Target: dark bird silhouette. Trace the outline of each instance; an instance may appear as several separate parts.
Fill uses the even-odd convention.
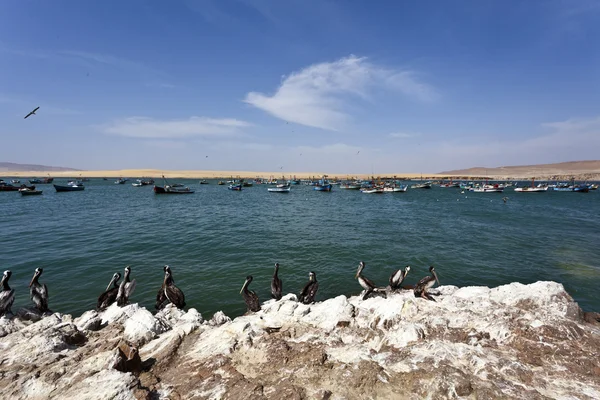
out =
[[[280,278],[278,276],[279,264],[275,262],[275,268],[271,283],[271,290],[272,298],[277,299],[275,300],[280,300],[282,296],[282,282]]]
[[[26,119],[30,116],[32,115],[36,115],[36,111],[40,108],[39,106],[37,107],[25,116],[24,119]]]
[[[253,278],[252,276],[247,276],[243,286],[240,292],[242,295],[247,306],[247,312],[253,311],[251,312],[256,312],[260,310],[260,304],[259,299],[255,292],[248,290],[248,285],[252,282]]]
[[[316,274],[311,271],[309,274],[309,281],[304,287],[301,292],[299,297],[299,301],[304,304],[310,304],[314,302],[318,289],[319,285],[316,278]]]
[[[39,278],[43,272],[43,268],[36,268],[32,279],[29,285],[30,291],[30,296],[36,307],[39,312],[42,313],[49,311],[48,306],[48,292],[47,287],[44,283],[43,285],[38,282]]]
[[[0,293],[0,317],[10,313],[12,314],[11,307],[14,301],[14,297],[15,291],[9,287],[8,282],[12,274],[10,270],[6,270],[3,274],[0,284],[2,287]]]
[[[125,306],[128,302],[129,298],[135,289],[136,284],[136,280],[130,281],[130,274],[131,270],[130,266],[127,266],[124,271],[124,277],[119,287],[116,300],[119,306]]]
[[[399,269],[393,273],[390,277],[389,281],[390,287],[393,290],[397,290],[401,288],[401,285],[405,279],[407,275],[410,270],[410,266],[407,265],[403,271]]]
[[[119,288],[118,282],[121,278],[121,274],[117,271],[113,276],[105,291],[99,296],[97,303],[97,310],[101,311],[105,309],[109,306],[116,301],[117,296]]]
[[[430,266],[429,269],[431,275],[423,278],[415,285],[414,292],[415,297],[423,297],[423,298],[435,301],[435,299],[428,294],[427,291],[430,288],[437,282],[439,286],[439,280],[433,266]]]
[[[157,299],[155,307],[157,309],[162,309],[169,302],[179,309],[183,309],[186,306],[184,293],[177,287],[175,286],[170,267],[171,266],[165,265],[163,269],[165,273],[163,281],[161,288],[157,294]]]

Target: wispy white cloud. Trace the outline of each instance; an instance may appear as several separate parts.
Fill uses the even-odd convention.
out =
[[[399,132],[392,132],[394,133],[389,133],[388,136],[392,138],[402,138],[400,139],[411,138],[416,137],[422,135],[419,133]]]
[[[240,135],[242,128],[252,126],[247,122],[235,119],[222,119],[203,117],[191,117],[187,119],[171,120],[160,120],[144,117],[129,117],[116,120],[108,124],[99,127],[104,133],[136,138],[167,138],[171,139],[193,137],[219,137]]]
[[[96,53],[79,51],[70,51],[61,51],[57,53],[60,56],[94,63],[112,67],[124,71],[141,74],[146,78],[153,77],[161,77],[166,78],[168,75],[161,71],[151,67],[146,64],[119,57],[113,55]]]
[[[433,101],[439,96],[434,88],[427,84],[418,81],[413,71],[395,70],[375,65],[365,58],[352,55],[336,61],[311,65],[284,78],[276,92],[271,96],[256,92],[247,93],[244,101],[281,119],[309,126],[335,131],[343,128],[351,119],[347,111],[349,98],[369,99],[374,88],[392,89],[402,93],[410,98],[421,101]]]
[[[537,136],[520,139],[506,140],[498,139],[492,142],[486,141],[465,143],[447,142],[429,146],[428,153],[431,159],[431,164],[441,170],[455,165],[471,166],[476,165],[489,166],[512,165],[527,165],[589,159],[597,159],[597,150],[600,146],[600,117],[592,118],[574,118],[564,121],[544,123],[540,126],[546,131]]]

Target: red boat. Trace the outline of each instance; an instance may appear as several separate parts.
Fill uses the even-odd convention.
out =
[[[35,190],[35,186],[27,186],[23,184],[19,186],[14,186],[14,185],[1,182],[0,185],[0,191],[17,191],[20,189],[26,188],[31,190]]]

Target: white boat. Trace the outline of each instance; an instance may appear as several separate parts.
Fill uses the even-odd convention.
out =
[[[267,188],[268,192],[283,193],[289,193],[291,190],[291,186],[288,184],[280,184],[275,187],[273,187]]]
[[[496,184],[492,185],[486,184],[485,185],[478,187],[471,188],[470,191],[474,192],[485,193],[502,193],[504,189],[504,186]]]
[[[399,192],[406,192],[408,188],[408,186],[406,185],[401,185],[403,186],[388,187],[384,187],[384,192],[388,193]]]
[[[380,194],[385,193],[384,190],[384,188],[380,187],[373,187],[369,188],[365,188],[361,189],[361,192],[367,194]]]
[[[140,182],[135,182],[131,184],[133,185],[131,186],[136,187],[140,187],[144,185]]]
[[[548,191],[548,186],[539,184],[541,185],[534,186],[534,179],[532,179],[532,182],[530,187],[518,187],[514,188],[515,193],[516,192],[543,192]]]
[[[514,191],[517,192],[543,192],[548,191],[548,187],[547,186],[543,186],[541,187],[518,187],[514,188]]]

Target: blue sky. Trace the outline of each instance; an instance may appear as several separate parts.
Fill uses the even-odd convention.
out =
[[[126,168],[189,169],[350,173],[435,172],[466,167],[535,164],[600,158],[600,0],[494,1],[223,0],[169,1],[150,0],[104,1],[0,1],[0,135],[3,151],[0,161],[54,165],[85,169],[122,169]],[[41,106],[36,116],[22,119],[35,106]]]

